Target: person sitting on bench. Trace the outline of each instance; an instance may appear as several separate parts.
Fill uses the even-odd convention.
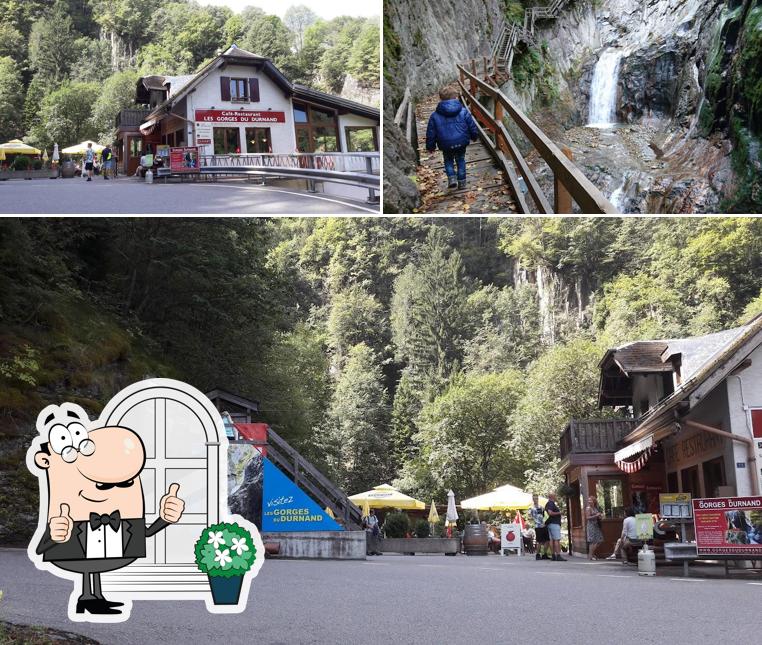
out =
[[[625,518],[623,522],[622,533],[619,541],[623,565],[627,564],[631,553],[642,545],[642,541],[639,539],[636,527],[635,512],[634,508],[630,506],[625,508]]]

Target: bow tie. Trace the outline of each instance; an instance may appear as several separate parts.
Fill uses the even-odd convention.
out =
[[[90,513],[89,518],[89,523],[92,530],[96,530],[103,525],[110,525],[113,530],[116,531],[120,528],[121,518],[119,510],[117,510],[112,513],[100,515],[96,513]]]

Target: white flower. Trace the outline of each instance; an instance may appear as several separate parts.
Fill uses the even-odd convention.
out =
[[[215,562],[219,562],[223,569],[227,564],[232,562],[232,559],[229,554],[229,549],[225,549],[223,552],[218,549],[214,552],[216,553]]]
[[[245,538],[241,538],[239,539],[234,537],[232,540],[232,549],[235,550],[238,556],[242,555],[243,551],[248,551],[249,549]]]
[[[208,544],[212,544],[215,549],[219,548],[220,545],[226,544],[225,540],[224,540],[222,531],[216,532],[211,531],[209,534]]]

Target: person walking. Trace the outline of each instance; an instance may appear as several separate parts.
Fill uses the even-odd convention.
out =
[[[565,561],[566,559],[561,556],[561,548],[560,544],[561,536],[561,521],[562,513],[556,502],[556,497],[555,493],[548,493],[548,501],[545,506],[545,512],[549,515],[546,521],[552,552],[552,560],[557,561]]]
[[[112,156],[112,149],[107,144],[101,153],[102,171],[103,176],[104,180],[108,180],[111,172]]]
[[[92,143],[88,143],[84,154],[85,168],[87,175],[87,180],[88,182],[92,180],[94,164],[95,157],[95,153],[92,147]]]
[[[539,498],[537,494],[532,494],[532,500],[533,504],[530,510],[530,516],[534,523],[535,538],[537,543],[536,560],[549,559],[549,547],[548,543],[549,539],[548,534],[548,530],[545,524],[544,516],[545,512],[543,507],[539,504]]]
[[[466,149],[470,141],[476,141],[478,137],[478,130],[475,122],[470,112],[459,100],[457,91],[446,86],[439,93],[440,101],[436,109],[430,116],[427,127],[426,148],[429,152],[434,152],[437,147],[442,151],[445,170],[448,180],[448,188],[464,189],[466,185],[466,162],[465,157]],[[457,164],[457,177],[455,167]]]
[[[602,514],[597,505],[597,501],[596,497],[591,495],[588,499],[588,503],[585,509],[586,527],[588,546],[588,560],[597,560],[596,553],[597,548],[603,541],[603,537],[601,525]]]

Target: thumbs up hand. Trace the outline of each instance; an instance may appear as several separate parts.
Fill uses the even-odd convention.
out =
[[[60,543],[67,542],[71,536],[73,525],[73,521],[70,515],[70,509],[68,504],[61,504],[59,516],[52,517],[49,522],[50,535],[52,540]]]
[[[167,522],[172,523],[178,522],[182,515],[185,506],[184,501],[177,496],[179,489],[179,484],[173,482],[169,487],[168,492],[160,499],[160,517]]]

